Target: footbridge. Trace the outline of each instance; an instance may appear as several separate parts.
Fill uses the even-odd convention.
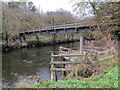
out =
[[[89,30],[94,30],[97,26],[97,24],[95,22],[91,21],[83,23],[75,23],[65,24],[65,23],[62,25],[54,25],[56,24],[49,26],[42,26],[31,28],[24,29],[23,31],[19,33],[20,36],[25,35],[40,34],[52,34],[59,33],[74,32],[83,32]]]

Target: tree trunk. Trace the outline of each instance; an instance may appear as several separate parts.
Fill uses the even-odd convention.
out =
[[[98,30],[101,30],[99,23],[99,20],[97,16],[98,16],[98,13],[95,7],[94,3],[90,2],[89,2],[93,9],[95,17],[96,17],[96,20],[98,24],[97,26]]]
[[[35,34],[34,34],[36,38],[37,41],[39,41],[39,37]]]

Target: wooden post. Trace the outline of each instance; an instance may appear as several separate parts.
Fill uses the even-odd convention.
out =
[[[59,49],[59,53],[60,55],[62,51],[61,47],[63,46],[60,46]]]
[[[57,71],[55,71],[55,80],[56,82],[58,78],[57,77]]]
[[[51,70],[51,81],[55,81],[55,71]],[[54,68],[54,64],[51,64],[51,68]],[[53,56],[51,59],[51,62],[53,62]],[[51,57],[53,54],[52,52]]]
[[[77,78],[78,74],[77,75],[78,72],[78,65],[76,65],[75,75]]]
[[[62,75],[61,76],[61,80],[63,80],[64,76],[64,71],[61,71]]]
[[[30,31],[28,27],[27,32],[29,32]]]
[[[65,31],[65,27],[66,25],[64,21],[64,23],[64,33]]]
[[[41,29],[39,25],[39,27],[39,32]]]
[[[80,54],[84,53],[83,52],[83,37],[80,37]]]
[[[75,22],[75,30],[77,33],[77,22]]]

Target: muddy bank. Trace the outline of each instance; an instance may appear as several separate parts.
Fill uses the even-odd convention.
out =
[[[76,39],[72,40],[66,40],[52,41],[47,42],[35,41],[28,41],[23,43],[17,44],[11,45],[13,44],[2,44],[2,52],[6,52],[11,51],[16,49],[25,48],[39,47],[45,46],[58,44],[69,43],[79,41],[79,39]]]
[[[16,42],[12,42],[7,44],[2,44],[2,51],[5,52],[11,51],[15,49],[26,48],[38,47],[50,45],[60,44],[73,42],[78,41],[79,41],[80,33],[72,33],[66,34],[68,33],[64,33],[60,34],[56,34],[56,36],[52,35],[39,35],[37,40],[36,38],[33,34],[33,36],[26,36],[26,40],[21,43],[19,40],[16,40]],[[105,36],[94,37],[94,34],[91,38],[89,35],[83,35],[85,36],[84,39],[85,40],[84,44],[87,45],[102,47],[104,46],[105,47],[115,47],[116,51],[118,48],[118,43],[120,40],[117,36],[112,36],[111,38],[111,35]],[[85,32],[84,34],[86,34]]]

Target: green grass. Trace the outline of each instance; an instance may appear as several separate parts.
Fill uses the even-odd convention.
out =
[[[56,82],[52,82],[48,80],[46,81],[42,81],[34,85],[34,88],[118,88],[118,67],[116,64],[116,66],[110,69],[107,69],[105,72],[105,74],[101,74],[97,76],[88,78],[83,78],[79,77],[75,79],[61,80],[60,80]]]
[[[43,42],[53,41],[52,40],[52,36],[51,35],[47,35],[45,36],[41,35],[41,37],[39,34],[39,40]]]
[[[72,39],[72,35],[71,37],[72,34],[74,35],[73,38],[74,39],[79,39],[80,35],[80,32],[79,34],[75,33],[57,33],[56,35],[55,33],[55,39],[57,40],[61,40]],[[53,35],[51,34],[47,34],[49,35],[38,35],[39,39],[39,41],[44,42],[48,42],[53,40]],[[36,37],[33,35],[29,36],[26,36],[26,40],[29,41],[36,41]]]

